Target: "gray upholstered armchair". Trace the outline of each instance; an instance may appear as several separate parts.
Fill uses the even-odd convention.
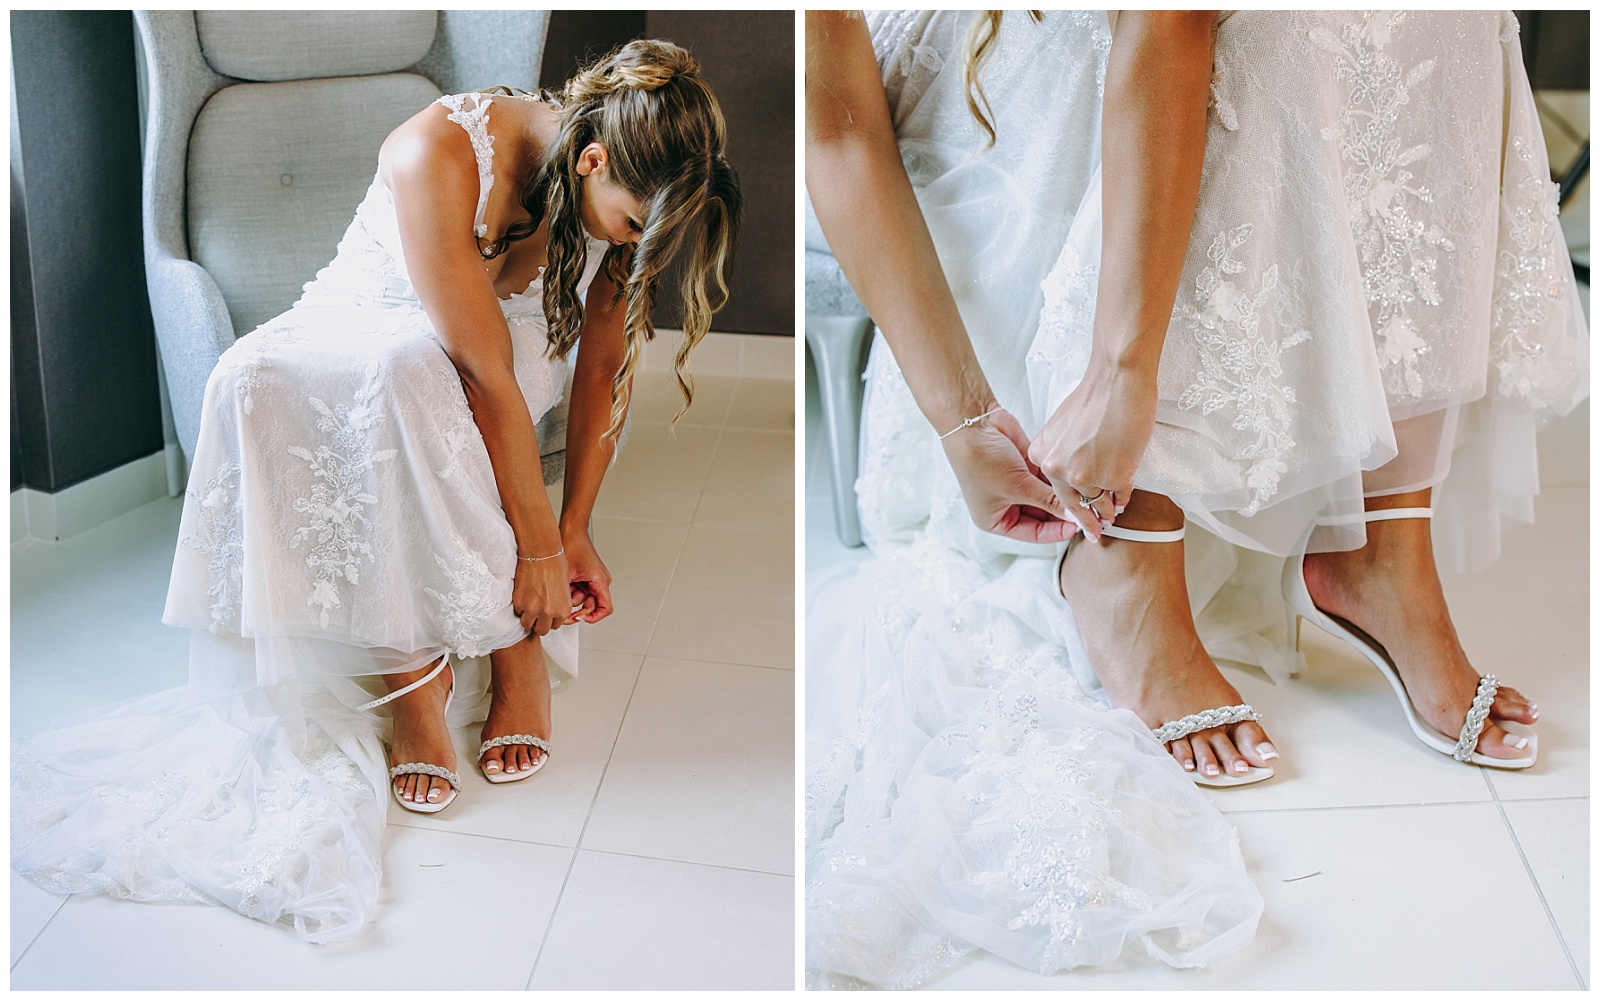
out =
[[[174,437],[188,459],[197,442],[204,386],[220,355],[239,336],[291,306],[306,283],[328,262],[372,178],[380,145],[390,131],[441,95],[501,84],[536,87],[549,17],[544,11],[150,11],[134,12],[140,45],[141,83],[147,104],[144,152],[143,213],[147,280]],[[537,426],[546,483],[560,479],[564,464],[566,408],[563,403]]]
[[[825,240],[808,196],[805,203],[805,339],[816,368],[824,436],[831,466],[833,502],[837,536],[846,547],[860,546],[862,541],[855,489],[862,396],[863,350],[874,325],[849,284]]]

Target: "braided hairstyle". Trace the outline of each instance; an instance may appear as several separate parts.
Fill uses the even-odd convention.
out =
[[[643,347],[655,334],[650,318],[656,282],[667,265],[681,253],[687,254],[680,281],[685,339],[674,365],[686,412],[693,396],[693,381],[687,366],[690,353],[707,332],[712,314],[727,303],[727,278],[742,210],[737,176],[725,158],[725,124],[717,100],[700,75],[699,63],[685,50],[665,40],[635,40],[576,73],[559,92],[543,91],[539,97],[560,113],[559,135],[518,196],[531,220],[513,226],[486,254],[493,257],[532,233],[548,218],[549,232],[543,298],[552,358],[565,357],[579,337],[584,309],[576,289],[586,263],[586,242],[580,214],[584,179],[576,170],[581,153],[590,143],[599,142],[608,153],[610,178],[640,202],[642,231],[637,244],[611,247],[602,266],[625,300],[625,357],[612,385],[611,423],[601,440],[617,438],[627,412],[630,382]]]

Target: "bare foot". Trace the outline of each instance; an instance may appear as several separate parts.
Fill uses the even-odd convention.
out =
[[[445,719],[445,705],[453,680],[453,668],[447,667],[433,681],[389,703],[393,725],[391,756],[393,765],[404,763],[427,763],[441,766],[451,771],[456,771],[456,757]],[[420,774],[408,774],[394,778],[394,788],[403,801],[437,803],[451,793],[451,786],[446,779]],[[395,691],[423,677],[436,666],[436,662],[415,671],[385,675],[384,679],[389,691]]]
[[[1418,715],[1442,735],[1453,740],[1460,732],[1480,680],[1462,648],[1446,606],[1433,555],[1429,519],[1396,519],[1367,523],[1367,546],[1357,551],[1307,554],[1304,565],[1305,581],[1314,603],[1322,610],[1349,621],[1383,645],[1394,662]],[[1527,741],[1488,721],[1480,735],[1476,750],[1492,758],[1517,758],[1526,754]],[[1489,719],[1531,724],[1538,719],[1537,707],[1512,688],[1501,686],[1491,706]],[[1430,491],[1375,499],[1368,508],[1427,506]]]
[[[480,736],[483,741],[513,734],[528,734],[548,740],[551,734],[551,689],[546,662],[538,637],[531,636],[512,647],[496,651],[491,656],[492,679],[491,683],[492,703]],[[483,754],[481,764],[486,775],[512,774],[532,769],[542,761],[545,752],[538,747],[518,744],[492,748]]]
[[[1089,657],[1113,705],[1133,711],[1151,729],[1202,710],[1239,704],[1242,700],[1206,653],[1196,633],[1185,584],[1182,542],[1152,543],[1106,538],[1098,545],[1081,538],[1072,545],[1061,569],[1061,585],[1073,609]],[[1250,721],[1202,730],[1167,744],[1182,768],[1214,778],[1225,772],[1243,775],[1251,765],[1269,768],[1278,755],[1260,724]],[[1144,530],[1170,530],[1182,524],[1182,512],[1165,497],[1136,490],[1125,512],[1116,519],[1117,527]]]

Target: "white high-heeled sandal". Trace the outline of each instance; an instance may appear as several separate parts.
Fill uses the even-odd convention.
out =
[[[1260,721],[1264,716],[1250,705],[1242,704],[1208,709],[1167,722],[1150,731],[1153,738],[1162,746],[1202,730],[1247,721]],[[1065,621],[1068,627],[1062,631],[1067,644],[1069,656],[1079,663],[1093,670],[1072,612],[1060,585],[1062,567],[1072,542],[1079,536],[1072,536],[1064,545],[1055,567],[1056,590],[1066,612]],[[1273,777],[1273,768],[1250,764],[1246,772],[1234,773],[1224,770],[1216,777],[1206,776],[1198,770],[1186,773],[1198,785],[1214,788],[1220,788],[1252,784]],[[1151,543],[1181,542],[1185,535],[1185,528],[1168,531],[1143,531],[1109,526],[1101,529],[1103,535],[1120,540]]]
[[[455,800],[461,787],[461,780],[456,773],[441,766],[422,762],[408,762],[395,765],[389,771],[391,793],[402,808],[412,812],[427,814],[438,813]],[[406,774],[421,774],[445,779],[451,787],[449,794],[436,803],[423,802],[419,803],[403,799],[394,783],[394,779]],[[362,711],[373,709],[399,698],[431,682],[448,666],[448,657],[441,657],[439,664],[424,677],[400,689],[358,707]],[[444,706],[447,715],[453,698],[454,688],[453,680]]]
[[[1381,644],[1351,622],[1322,610],[1314,604],[1304,580],[1304,552],[1286,561],[1282,585],[1283,594],[1288,606],[1288,626],[1299,649],[1301,620],[1309,620],[1327,632],[1350,643],[1366,657],[1389,681],[1415,735],[1427,746],[1462,762],[1503,769],[1523,769],[1533,766],[1537,757],[1537,737],[1531,734],[1522,735],[1528,742],[1524,755],[1516,758],[1496,758],[1477,752],[1476,747],[1498,688],[1498,679],[1493,675],[1482,676],[1460,732],[1454,741],[1428,724],[1419,717],[1392,658]],[[1360,519],[1364,522],[1404,519],[1432,519],[1432,508],[1422,507],[1381,509],[1364,512]]]

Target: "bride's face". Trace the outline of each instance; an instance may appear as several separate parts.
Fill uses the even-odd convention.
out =
[[[642,234],[642,215],[639,200],[611,180],[606,150],[600,143],[591,143],[580,155],[576,172],[584,178],[580,212],[582,224],[591,237],[605,240],[614,246],[636,243]]]

